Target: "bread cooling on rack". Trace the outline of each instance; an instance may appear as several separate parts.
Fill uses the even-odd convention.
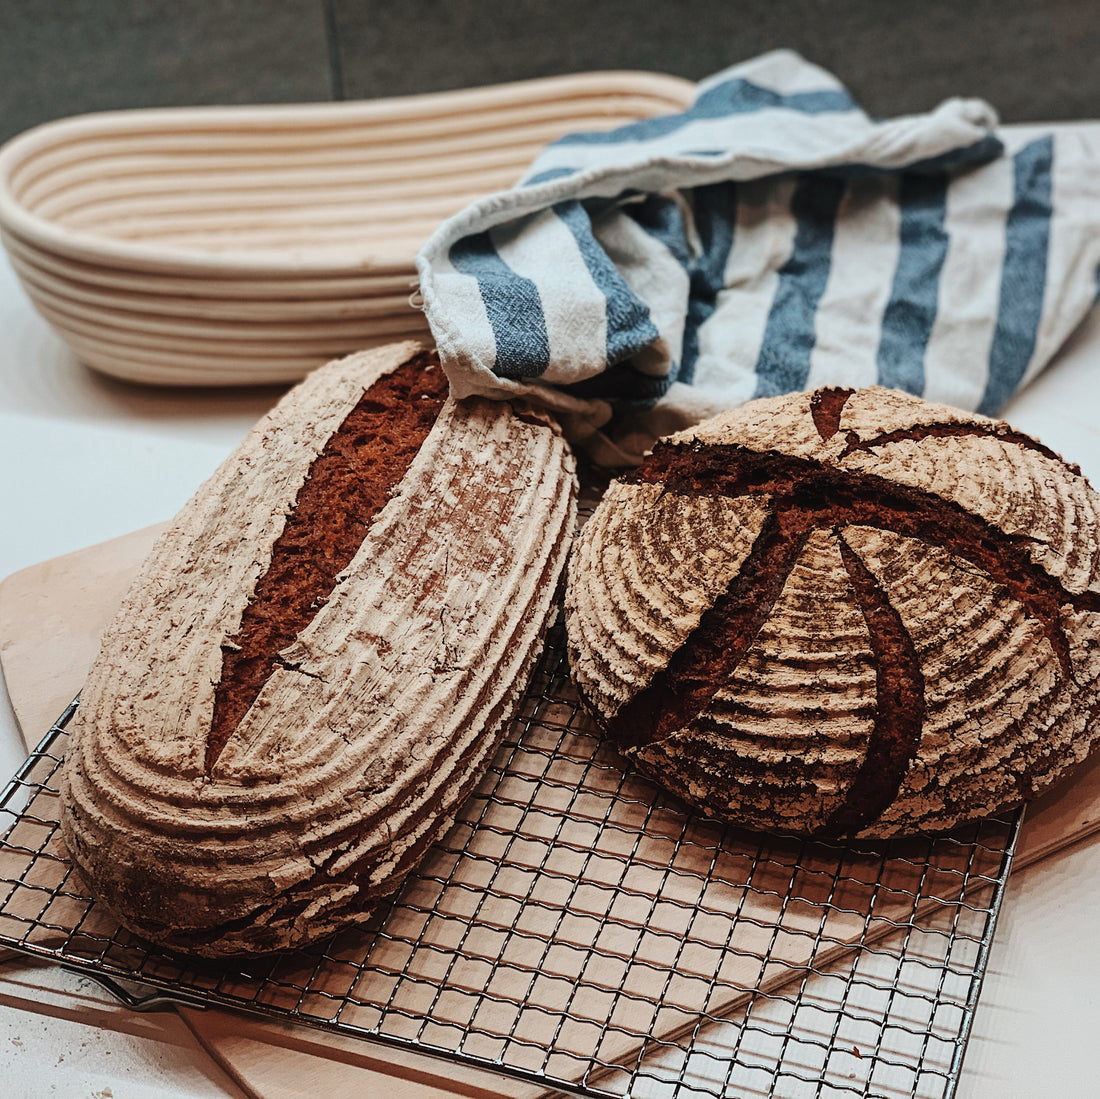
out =
[[[274,950],[302,944],[363,916],[377,899],[391,892],[445,829],[486,768],[529,679],[553,606],[576,514],[573,460],[556,426],[546,417],[496,401],[452,401],[434,353],[406,344],[360,354],[322,368],[288,394],[191,500],[157,544],[105,637],[81,697],[62,774],[63,835],[70,855],[97,897],[136,933],[176,950],[209,956]]]
[[[580,535],[570,567],[566,612],[572,673],[588,709],[638,767],[692,804],[750,828],[801,834],[876,837],[943,830],[1032,798],[1087,755],[1099,736],[1100,500],[1078,471],[1039,443],[1005,425],[882,388],[834,390],[757,401],[661,442],[641,466],[613,485]]]

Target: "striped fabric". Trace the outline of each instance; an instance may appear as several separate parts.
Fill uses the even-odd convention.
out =
[[[418,263],[425,310],[456,394],[531,395],[559,411],[572,438],[609,465],[636,461],[657,436],[749,399],[821,385],[884,385],[991,414],[1046,364],[1093,305],[1100,262],[1100,145],[1092,129],[1072,126],[999,130],[992,108],[975,100],[950,100],[928,114],[882,121],[870,119],[832,76],[786,50],[732,68],[702,83],[690,110],[605,132],[571,135],[547,147],[515,189],[479,201],[441,226],[422,249]]]

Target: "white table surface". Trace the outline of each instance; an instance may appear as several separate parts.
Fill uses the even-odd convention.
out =
[[[148,390],[112,381],[85,369],[32,310],[4,257],[0,270],[0,575],[170,517],[277,397],[277,390],[227,391]],[[965,1099],[1074,1099],[1100,1094],[1096,1045],[1100,1030],[1100,838],[1012,877],[957,1095]],[[138,1015],[119,1007],[86,980],[17,960],[0,963],[0,1094],[13,1097],[88,1096],[103,1099],[200,1099],[243,1094],[209,1058],[175,1014]],[[1005,416],[1076,461],[1100,485],[1100,311],[1050,370],[1015,400]],[[10,776],[25,756],[6,694],[0,698],[0,772]]]

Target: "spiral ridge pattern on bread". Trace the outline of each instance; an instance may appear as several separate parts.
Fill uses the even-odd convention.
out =
[[[319,456],[377,382],[419,351],[401,344],[331,364],[291,391],[193,498],[155,548],[106,636],[82,695],[62,774],[63,832],[67,849],[99,898],[132,930],[174,949],[209,956],[280,949],[308,942],[365,915],[375,900],[391,892],[446,828],[483,774],[524,690],[551,616],[575,518],[574,463],[557,427],[546,417],[491,400],[447,401],[352,556],[308,609],[308,622],[281,648],[221,737],[210,740],[220,681],[246,639],[242,625]]]
[[[690,803],[748,827],[795,834],[882,837],[944,830],[1035,797],[1092,750],[1100,701],[1100,499],[1077,470],[1039,442],[1000,423],[875,387],[857,391],[833,389],[757,401],[659,443],[645,463],[613,485],[576,541],[566,602],[571,668],[582,697],[598,722],[640,768]]]

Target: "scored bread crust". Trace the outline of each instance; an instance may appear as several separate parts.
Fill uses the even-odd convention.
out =
[[[81,696],[62,772],[62,829],[67,850],[96,893],[131,930],[174,949],[209,956],[282,949],[306,943],[365,915],[373,901],[391,892],[447,827],[486,769],[524,690],[550,619],[575,519],[574,461],[556,425],[546,416],[488,400],[447,401],[425,441],[324,605],[290,645],[224,748],[208,768],[206,749],[224,645],[230,643],[313,461],[369,386],[420,350],[405,344],[351,356],[317,371],[284,398],[189,502],[157,543],[107,633]]]
[[[998,422],[873,386],[864,390],[828,390],[756,401],[661,442],[642,466],[613,485],[576,541],[565,602],[571,672],[587,707],[639,768],[690,803],[747,827],[785,833],[879,837],[944,830],[1032,798],[1085,758],[1097,742],[1100,704],[1100,499],[1077,470],[1040,444]]]

